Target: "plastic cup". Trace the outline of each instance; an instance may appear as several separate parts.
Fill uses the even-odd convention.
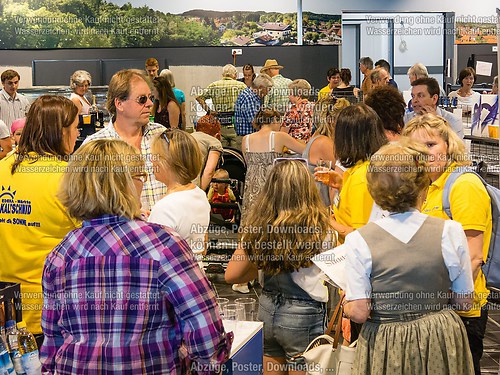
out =
[[[224,309],[229,303],[229,299],[220,297],[222,298],[216,298],[216,303],[217,301],[220,316],[224,319]]]
[[[238,322],[243,321],[244,315],[244,310],[243,306],[235,304],[229,304],[224,307],[224,320],[227,321],[225,325],[228,329],[226,330],[236,332],[239,326]]]
[[[252,298],[239,298],[235,300],[236,304],[243,307],[244,317],[242,320],[247,321],[256,321],[257,319],[257,308],[256,310],[257,303],[256,299]]]

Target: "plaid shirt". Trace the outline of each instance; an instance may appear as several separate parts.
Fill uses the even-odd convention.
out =
[[[161,199],[167,192],[166,186],[155,179],[152,161],[151,141],[158,135],[167,129],[163,125],[155,123],[149,123],[143,127],[143,136],[141,142],[141,154],[145,162],[145,170],[148,175],[147,180],[143,186],[141,197],[142,208],[146,210],[151,210],[155,203]],[[112,122],[110,121],[108,125],[103,129],[89,136],[85,139],[84,144],[92,140],[99,139],[121,139],[119,135],[116,131]]]
[[[232,334],[226,336],[211,286],[196,262],[187,243],[170,229],[158,225],[111,215],[104,216],[84,222],[82,228],[70,232],[46,258],[42,279],[44,306],[42,313],[42,326],[45,336],[41,351],[43,371],[62,375],[79,373],[94,374],[185,374],[179,352],[184,350],[197,368],[207,368],[202,373],[210,373],[229,357]]]
[[[284,115],[282,126],[289,128],[289,133],[294,139],[302,140],[307,143],[312,135],[313,115],[314,103],[310,102],[306,99],[300,99],[297,103],[293,105],[288,112]]]
[[[253,133],[256,130],[251,126],[255,116],[261,107],[261,99],[251,88],[247,87],[242,92],[238,97],[236,101],[235,108],[235,128],[237,135],[242,136]]]
[[[264,103],[266,107],[272,107],[277,110],[282,114],[286,112],[290,106],[290,102],[288,94],[289,92],[288,86],[293,81],[288,78],[283,77],[280,73],[272,78],[273,82],[273,86],[268,94],[265,98]]]
[[[223,77],[222,79],[214,82],[209,85],[200,96],[203,100],[210,98],[212,99],[213,109],[218,112],[233,112],[236,100],[239,94],[247,87],[244,83],[228,77]]]

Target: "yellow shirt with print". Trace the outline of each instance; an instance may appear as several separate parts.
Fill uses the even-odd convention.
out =
[[[492,230],[492,223],[490,198],[483,184],[478,177],[471,173],[466,173],[459,177],[454,183],[450,193],[450,209],[454,220],[460,223],[464,230],[476,230],[484,233],[483,252],[483,261],[485,261],[487,256]],[[446,181],[452,171],[456,168],[456,164],[452,164],[437,180],[433,182],[429,188],[426,200],[422,208],[422,212],[431,216],[442,218],[448,220],[450,219],[443,210],[442,204],[443,192]],[[487,303],[488,291],[484,274],[480,268],[477,278],[474,282],[474,307],[469,311],[461,311],[457,313],[464,317],[479,317],[481,308]]]
[[[23,319],[32,333],[37,334],[41,333],[41,315],[43,300],[41,284],[42,272],[46,257],[54,247],[58,245],[68,232],[76,228],[80,224],[68,215],[65,209],[56,197],[62,175],[68,164],[50,155],[32,163],[23,161],[12,176],[10,171],[15,155],[0,160],[0,183],[2,187],[0,194],[0,236],[1,240],[0,263],[0,280],[4,281],[20,283],[23,309]]]
[[[346,170],[343,175],[343,186],[339,196],[339,200],[334,206],[334,212],[335,218],[338,223],[358,229],[368,223],[373,207],[374,201],[369,192],[367,186],[367,181],[366,177],[369,161],[359,161],[352,167]]]

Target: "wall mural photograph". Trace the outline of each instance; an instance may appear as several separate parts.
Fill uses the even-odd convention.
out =
[[[68,0],[0,0],[0,49],[103,48],[146,47],[238,46],[284,46],[297,44],[297,14],[296,3],[287,1],[285,7],[260,0],[251,3],[241,2],[237,4],[219,1],[208,2],[197,0],[187,0],[179,4],[172,4],[158,0],[145,3],[140,1]],[[303,45],[337,45],[341,43],[341,16],[309,11],[304,7],[302,15],[302,33]],[[225,9],[231,5],[242,9]]]

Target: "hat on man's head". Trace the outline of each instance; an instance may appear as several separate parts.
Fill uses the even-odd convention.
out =
[[[264,73],[269,69],[283,69],[283,66],[279,65],[276,59],[267,59],[264,65],[259,72]]]

